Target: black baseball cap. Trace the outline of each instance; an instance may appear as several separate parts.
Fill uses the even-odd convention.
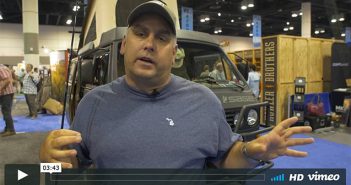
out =
[[[162,2],[157,0],[153,0],[141,4],[134,8],[127,18],[128,26],[128,27],[132,25],[134,21],[141,17],[144,14],[156,14],[162,17],[169,25],[174,35],[176,34],[176,20],[175,16],[165,3]]]

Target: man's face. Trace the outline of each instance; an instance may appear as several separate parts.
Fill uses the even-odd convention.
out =
[[[217,70],[220,72],[224,71],[223,70],[223,65],[220,63],[219,62],[216,66]]]
[[[124,55],[125,68],[127,76],[134,80],[140,79],[143,80],[149,80],[152,82],[162,82],[169,78],[172,64],[174,62],[176,53],[176,40],[165,20],[156,15],[144,15],[134,22],[130,27],[125,38],[122,42],[120,53]]]
[[[29,71],[30,73],[32,69],[30,65],[27,64],[26,66],[26,70],[27,74]]]

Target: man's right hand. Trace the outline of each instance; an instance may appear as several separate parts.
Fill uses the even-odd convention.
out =
[[[55,130],[50,132],[44,141],[41,146],[40,151],[39,157],[42,162],[56,163],[60,163],[62,164],[62,168],[72,168],[77,162],[76,156],[78,152],[74,149],[69,149],[67,145],[80,143],[82,140],[81,134],[78,132],[71,130],[63,129],[59,129],[61,130]]]

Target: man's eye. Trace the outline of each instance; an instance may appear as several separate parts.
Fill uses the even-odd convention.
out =
[[[168,41],[169,40],[169,36],[165,35],[160,35],[159,38],[159,40],[164,41]]]
[[[136,35],[140,37],[144,37],[146,34],[144,32],[138,31],[137,30]]]

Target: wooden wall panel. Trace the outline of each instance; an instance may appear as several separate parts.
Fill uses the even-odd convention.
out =
[[[295,77],[299,76],[304,77],[306,77],[308,71],[305,69],[307,69],[308,59],[308,54],[309,50],[308,45],[308,40],[303,38],[294,38],[294,50],[293,54],[294,58],[294,66],[292,70],[294,71]],[[279,51],[279,53],[283,52],[285,51]],[[281,62],[280,60],[279,64]]]
[[[321,81],[319,82],[308,82],[306,85],[306,94],[309,93],[316,93],[323,92],[323,82]]]
[[[323,81],[331,81],[331,50],[333,42],[331,41],[323,41],[321,44],[321,52],[323,63],[323,74],[322,79],[323,77]]]
[[[279,122],[287,118],[288,118],[288,100],[289,96],[294,94],[295,86],[295,84],[293,83],[287,83],[285,84],[280,84],[278,88],[278,92],[280,93],[277,93],[278,98],[277,99],[278,101],[276,105],[277,105],[277,122]]]
[[[321,41],[317,40],[309,40],[309,51],[308,56],[309,62],[308,60],[306,71],[307,69],[307,74],[306,78],[307,82],[317,82],[322,80],[323,67],[323,62],[321,52]]]
[[[279,50],[278,57],[278,71],[277,69],[278,75],[277,77],[278,83],[290,83],[294,81],[295,77],[294,70],[293,71],[294,65],[294,57],[293,53],[294,47],[293,49],[294,44],[292,39],[291,38],[287,38],[281,37],[278,42],[278,52]]]

